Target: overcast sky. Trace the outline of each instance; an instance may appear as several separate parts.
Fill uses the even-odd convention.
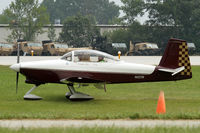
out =
[[[0,5],[0,12],[1,14],[3,10],[7,7],[8,7],[11,2],[15,0],[1,0]],[[122,5],[121,0],[111,0],[109,1],[114,1],[117,5],[121,6]],[[142,24],[146,18],[147,17],[141,17],[143,18],[138,18],[138,19]],[[120,12],[120,16],[123,16],[125,14],[122,12]],[[40,3],[42,0],[39,0]]]

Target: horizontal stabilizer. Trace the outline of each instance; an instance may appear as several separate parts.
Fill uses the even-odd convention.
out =
[[[160,71],[172,73],[172,77],[173,76],[179,73],[185,69],[185,67],[183,66],[175,69],[166,68],[158,69]]]

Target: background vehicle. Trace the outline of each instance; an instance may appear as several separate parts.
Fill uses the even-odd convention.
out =
[[[63,44],[55,43],[56,56],[57,55],[61,56],[68,52],[68,45],[67,44]]]
[[[56,56],[65,54],[68,50],[66,49],[68,49],[68,45],[66,44],[56,44],[58,43],[54,44],[51,40],[47,41],[42,41],[43,51],[42,50],[42,55],[48,56],[52,55]]]
[[[13,50],[13,45],[11,44],[6,44],[0,43],[0,55],[3,56],[7,56],[11,55],[11,54]]]
[[[15,43],[14,43],[13,47],[13,51],[11,55],[17,55],[17,45],[19,42],[20,54],[21,55],[26,55],[28,52],[28,48],[27,41],[25,40],[19,40]]]
[[[113,55],[118,55],[118,51],[121,51],[121,55],[125,55],[125,54],[127,51],[127,47],[125,43],[111,43],[107,44],[105,51],[106,49],[105,53],[106,52]]]
[[[130,42],[130,48],[128,52],[125,54],[129,56],[134,55],[160,55],[160,49],[159,49],[157,44],[155,43],[143,42],[132,44],[134,43]]]
[[[50,40],[48,41],[42,41],[43,51],[42,50],[42,55],[46,56],[55,55],[56,55],[56,52],[54,43]]]
[[[190,55],[194,55],[196,51],[196,47],[194,43],[187,43],[188,47],[188,50]]]
[[[61,56],[68,52],[70,52],[74,50],[82,50],[93,49],[89,47],[73,48],[71,47],[70,49],[67,44],[55,43],[54,43],[50,40],[46,40],[48,41],[42,41],[43,51],[42,50],[42,55],[48,56],[52,55],[57,56]]]
[[[38,43],[33,43],[31,42],[27,44],[28,46],[28,55],[31,55],[32,53],[31,52],[33,51],[33,55],[39,56],[43,55],[42,54],[43,49],[42,44]]]
[[[93,48],[91,47],[86,47],[74,48],[70,47],[72,48],[68,48],[66,52],[66,53],[69,52],[76,50],[89,50]]]

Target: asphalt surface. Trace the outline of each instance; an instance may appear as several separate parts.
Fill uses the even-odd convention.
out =
[[[123,56],[122,55],[121,60],[123,60],[127,62],[137,63],[142,64],[147,64],[158,65],[160,61],[161,57],[162,56]],[[21,56],[20,58],[20,62],[36,61],[43,60],[51,60],[58,59],[61,57],[57,56]],[[17,57],[15,56],[0,56],[0,65],[11,65],[16,63],[17,61]],[[193,65],[200,65],[200,56],[192,56],[190,58],[192,66]]]
[[[49,128],[56,127],[60,128],[71,127],[79,128],[80,127],[115,127],[128,128],[147,127],[151,127],[149,128],[158,127],[175,127],[173,126],[185,128],[190,127],[200,127],[200,120],[0,120],[0,127],[8,128],[12,128],[16,129],[21,128]]]

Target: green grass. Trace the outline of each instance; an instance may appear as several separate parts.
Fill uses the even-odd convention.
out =
[[[19,87],[19,91],[16,96],[15,87],[16,73],[11,70],[6,66],[0,66],[0,119],[130,119],[196,119],[200,119],[200,67],[196,66],[192,67],[193,74],[193,78],[191,80],[187,80],[174,82],[144,83],[107,85],[107,93],[92,86],[77,89],[78,91],[86,93],[92,95],[95,99],[91,101],[79,102],[71,102],[65,98],[65,94],[68,90],[66,85],[53,84],[49,84],[43,85],[32,92],[44,98],[43,100],[39,101],[27,101],[23,100],[23,95],[34,85],[24,84],[25,78],[20,74]],[[166,105],[166,109],[167,113],[164,115],[158,115],[155,113],[156,111],[157,102],[159,93],[162,89],[165,93]]]
[[[17,129],[0,128],[0,132],[3,133],[199,133],[200,129],[199,127],[197,128],[187,128],[170,127],[165,127],[147,128],[119,128],[113,127],[105,128],[97,127],[91,128],[85,127],[83,128],[48,128],[50,129],[46,128],[28,129],[23,128],[19,129],[15,130]]]

